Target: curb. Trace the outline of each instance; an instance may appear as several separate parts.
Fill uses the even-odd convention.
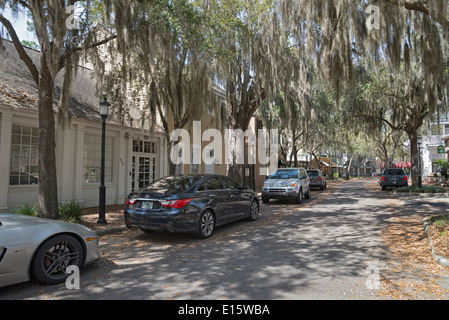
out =
[[[449,260],[445,258],[435,254],[432,242],[431,240],[429,227],[430,223],[429,222],[428,223],[426,218],[423,218],[422,221],[424,229],[427,235],[431,250],[431,252],[435,260],[440,264],[446,267],[449,267]]]
[[[99,230],[95,230],[94,232],[99,236],[107,235],[115,233],[126,230],[128,230],[128,228],[126,225],[122,225],[122,226],[107,228]]]

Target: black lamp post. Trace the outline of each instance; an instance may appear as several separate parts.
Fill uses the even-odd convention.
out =
[[[419,135],[417,139],[418,151],[418,188],[422,188],[422,184],[421,167],[421,151],[422,137],[420,136]]]
[[[99,218],[97,223],[102,224],[106,224],[107,222],[105,216],[106,191],[105,182],[105,147],[106,125],[106,120],[108,116],[109,107],[110,105],[107,100],[106,95],[103,100],[100,104],[100,113],[102,120],[102,135],[101,158],[101,172],[99,192]]]

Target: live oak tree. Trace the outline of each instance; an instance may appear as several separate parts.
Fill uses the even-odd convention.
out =
[[[279,89],[295,106],[302,109],[299,124],[309,123],[312,115],[310,71],[316,68],[319,80],[334,90],[337,104],[357,83],[356,64],[366,63],[373,69],[387,70],[391,75],[391,97],[397,109],[381,109],[388,118],[392,115],[405,121],[392,122],[384,116],[382,122],[397,125],[403,123],[411,142],[413,165],[417,168],[416,135],[426,115],[443,110],[448,104],[448,63],[449,5],[447,1],[379,0],[373,3],[378,9],[378,25],[370,29],[367,20],[372,14],[368,9],[369,1],[331,0],[305,1],[288,0],[278,1],[271,0],[249,1],[238,0],[142,1],[108,0],[104,1],[48,0],[5,0],[0,2],[0,9],[10,9],[14,12],[26,8],[30,13],[41,51],[39,67],[33,63],[22,46],[10,21],[0,14],[0,23],[9,35],[20,57],[31,74],[39,89],[39,215],[54,218],[58,216],[55,151],[54,80],[57,74],[63,71],[65,80],[57,113],[62,122],[69,119],[68,104],[71,77],[81,54],[95,64],[97,74],[104,74],[104,62],[98,52],[99,47],[115,39],[114,45],[107,49],[117,51],[122,63],[120,70],[123,81],[114,89],[122,95],[128,81],[147,82],[147,105],[152,114],[163,114],[161,105],[171,108],[180,128],[202,110],[193,102],[200,96],[206,96],[212,80],[225,89],[227,104],[224,116],[227,128],[246,129],[252,116],[264,100]],[[66,9],[71,5],[79,5],[86,9],[79,29],[66,27],[70,14]],[[165,26],[155,26],[153,17],[167,17]],[[240,168],[231,166],[231,174],[241,175]],[[198,33],[189,27],[190,23],[198,28]],[[142,65],[144,72],[134,72]],[[131,61],[138,67],[130,66]],[[344,118],[350,119],[343,111]],[[112,58],[112,51],[107,52]]]
[[[226,91],[226,104],[224,118],[224,127],[230,129],[240,129],[244,131],[249,127],[250,120],[267,96],[271,95],[273,84],[276,78],[273,73],[275,65],[271,59],[275,57],[268,52],[266,46],[268,38],[270,12],[273,1],[268,0],[256,1],[233,0],[227,1],[213,0],[215,1],[203,1],[208,19],[215,50],[215,64],[217,72],[217,84]],[[243,166],[235,162],[236,154],[232,153],[233,160],[228,169],[228,174],[239,181],[243,181]]]
[[[298,2],[287,0],[279,3],[278,10],[284,28],[298,44],[306,49],[307,55],[318,68],[320,79],[334,89],[337,94],[337,102],[346,94],[352,95],[360,79],[356,69],[360,63],[364,64],[374,79],[384,71],[389,78],[384,91],[379,92],[380,99],[369,104],[351,98],[354,103],[347,107],[355,114],[363,114],[371,116],[367,124],[371,124],[371,132],[386,124],[406,132],[410,140],[411,148],[413,185],[417,184],[417,136],[424,119],[428,116],[443,110],[449,105],[448,101],[449,15],[449,4],[446,0],[433,1],[393,0],[377,1],[373,3],[367,1],[331,0]],[[355,121],[354,117],[347,117],[346,120]],[[372,18],[379,22],[372,25]],[[368,7],[371,3],[376,7]]]
[[[254,7],[250,2],[240,0],[226,1],[188,1],[178,0],[173,2],[159,1],[130,2],[121,8],[120,27],[116,22],[116,29],[125,31],[117,36],[117,46],[127,49],[121,65],[126,65],[127,73],[122,77],[132,86],[133,78],[139,75],[148,85],[143,109],[149,110],[153,115],[159,114],[167,137],[169,133],[168,117],[173,117],[175,129],[184,127],[193,120],[198,120],[205,107],[209,107],[216,122],[216,127],[247,130],[250,120],[272,86],[270,57],[264,49],[264,31],[268,21],[267,16],[272,1],[258,1]],[[224,109],[213,98],[213,86],[226,92],[226,105]],[[241,179],[241,168],[234,164],[229,167],[230,175]],[[128,36],[125,26],[133,21],[139,31]],[[106,1],[112,6],[116,6],[120,1]],[[159,16],[163,18],[159,25],[154,22]],[[173,163],[169,170],[173,172]]]
[[[81,53],[87,50],[94,49],[112,39],[116,36],[102,37],[97,28],[93,28],[92,20],[89,15],[91,7],[91,1],[82,1],[85,8],[84,19],[77,29],[66,27],[72,25],[71,12],[67,7],[81,2],[74,0],[63,1],[55,0],[9,0],[0,2],[0,14],[1,36],[8,34],[20,58],[32,76],[38,88],[38,141],[39,197],[39,216],[54,219],[59,218],[56,168],[55,143],[55,115],[53,110],[55,93],[55,78],[60,72],[64,72],[64,83],[58,110],[58,116],[61,123],[69,121],[70,115],[68,104],[70,93],[70,82]],[[32,19],[32,24],[38,40],[40,49],[40,57],[38,66],[34,63],[25,50],[11,22],[1,12],[8,8],[14,15],[23,10],[28,10]]]
[[[112,68],[107,71],[104,67],[99,75],[105,79],[103,89],[110,94],[112,101],[121,106],[120,116],[124,118],[133,113],[150,124],[150,130],[154,128],[154,124],[160,120],[167,144],[168,159],[175,143],[169,141],[172,130],[186,128],[195,120],[201,120],[201,114],[207,110],[215,114],[218,102],[213,93],[214,70],[213,65],[213,51],[203,8],[199,2],[182,0],[166,1],[152,1],[129,2],[117,1],[105,1],[111,12],[121,11],[120,19],[114,19],[114,28],[119,30],[116,41],[107,44],[116,54],[110,55]],[[175,174],[175,164],[169,160],[169,174]],[[183,146],[190,149],[190,142]],[[124,96],[128,96],[128,101],[123,101]],[[221,113],[214,118],[222,118]],[[135,31],[130,33],[130,26]]]
[[[391,87],[396,89],[394,102],[408,110],[417,108],[416,118],[397,111],[386,112],[387,117],[393,114],[408,122],[412,153],[412,162],[415,168],[417,159],[415,137],[421,124],[420,118],[444,108],[447,101],[448,4],[444,1],[421,2],[413,1],[378,1],[374,3],[379,12],[370,13],[367,1],[329,0],[296,2],[292,0],[278,1],[193,1],[204,20],[202,27],[212,48],[213,56],[212,65],[217,69],[213,79],[226,91],[225,127],[246,129],[251,117],[265,99],[273,95],[276,90],[283,92],[288,111],[300,107],[291,114],[299,117],[297,123],[298,131],[313,119],[313,105],[310,98],[313,86],[310,80],[311,71],[316,69],[321,83],[328,84],[335,94],[337,116],[340,120],[334,124],[347,129],[353,129],[357,107],[364,108],[365,104],[354,98],[354,90],[359,82],[356,66],[365,63],[376,73],[386,69],[391,75]],[[124,10],[119,21],[142,21],[139,16],[138,4],[127,4],[131,9]],[[382,122],[387,124],[388,118],[381,121],[373,121],[363,124],[363,130],[374,133]],[[238,178],[241,173],[239,166],[230,166],[230,174]],[[351,134],[342,132],[342,140],[349,141]],[[370,27],[371,19],[377,19],[379,24]],[[109,4],[117,6],[122,2],[109,0]],[[132,38],[125,32],[122,41]],[[401,78],[415,80],[408,82],[395,80]],[[407,78],[409,71],[416,75]],[[175,57],[183,57],[182,52]]]

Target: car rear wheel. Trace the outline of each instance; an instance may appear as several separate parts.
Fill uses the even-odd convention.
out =
[[[257,220],[259,212],[259,206],[256,200],[253,200],[251,203],[250,207],[250,211],[248,219],[249,221],[253,221]]]
[[[64,282],[71,273],[66,273],[67,266],[74,266],[81,267],[82,265],[84,254],[82,246],[77,239],[69,235],[57,235],[44,242],[37,250],[31,265],[31,273],[37,280],[46,284],[55,284]]]
[[[214,229],[215,225],[215,221],[214,216],[212,212],[208,210],[205,210],[200,216],[200,218],[198,224],[197,236],[202,239],[209,238],[212,233]]]

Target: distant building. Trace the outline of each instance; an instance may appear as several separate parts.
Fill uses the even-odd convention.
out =
[[[437,159],[447,160],[447,155],[445,147],[445,142],[449,133],[449,114],[441,114],[438,122],[432,122],[430,126],[430,131],[428,135],[422,137],[422,144],[421,146],[422,152],[421,152],[423,168],[422,175],[424,176],[428,176],[437,171],[438,171],[439,167],[435,160],[439,160]]]

